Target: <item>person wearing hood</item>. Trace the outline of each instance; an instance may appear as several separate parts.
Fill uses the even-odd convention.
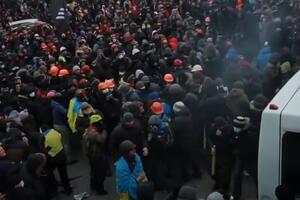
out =
[[[189,75],[188,70],[185,66],[185,64],[181,59],[177,58],[176,59],[172,61],[174,62],[172,64],[174,68],[172,74],[173,74],[175,79],[177,83],[183,87],[185,86],[187,81],[191,78],[190,73]]]
[[[53,120],[51,106],[51,102],[49,98],[46,98],[47,93],[45,96],[46,97],[38,97],[36,93],[34,94],[33,92],[32,96],[33,95],[32,99],[29,101],[28,106],[28,112],[33,115],[37,123],[38,127],[41,127],[45,125],[51,127],[53,124]]]
[[[197,95],[199,99],[199,101],[203,101],[210,97],[214,96],[218,93],[217,90],[216,84],[214,82],[210,77],[204,75],[203,69],[202,66],[198,65],[194,65],[191,71],[192,77],[191,81],[188,82],[187,86],[189,89],[189,91]]]
[[[49,93],[48,91],[47,97],[51,99],[51,103],[53,120],[53,128],[55,129],[62,134],[62,139],[64,147],[65,152],[68,160],[70,159],[70,140],[69,135],[70,133],[69,128],[67,124],[67,109],[58,101],[61,96],[61,94],[56,92],[57,91],[50,91]]]
[[[233,136],[233,153],[235,157],[235,164],[233,172],[233,190],[232,194],[235,199],[240,200],[242,193],[242,188],[243,172],[247,169],[249,173],[253,178],[257,187],[257,173],[258,139],[258,133],[251,129],[251,123],[250,118],[242,116],[237,116],[233,121],[233,128],[232,132]]]
[[[79,89],[77,89],[74,96],[70,101],[69,103],[67,116],[68,120],[68,123],[70,128],[73,134],[77,132],[76,125],[76,120],[80,110],[81,104],[86,98],[84,91],[85,90]]]
[[[212,175],[216,182],[215,183],[214,189],[219,191],[222,193],[227,193],[230,185],[231,177],[231,173],[233,166],[234,157],[232,155],[232,128],[229,122],[223,117],[219,116],[214,119],[209,131],[210,140],[212,144],[211,151],[212,156],[215,157],[216,162],[214,167],[214,171],[216,171]]]
[[[173,141],[173,136],[169,122],[164,122],[160,116],[155,114],[149,117],[148,124],[148,135],[149,153],[149,157],[147,161],[148,167],[147,173],[149,176],[149,178],[154,184],[155,189],[163,189],[164,185],[165,172],[167,171],[166,166],[167,153]]]
[[[213,97],[209,98],[205,101],[198,104],[198,113],[201,113],[198,119],[198,123],[204,125],[202,126],[207,128],[211,125],[213,121],[217,116],[221,116],[227,119],[233,120],[235,116],[242,115],[248,116],[249,114],[249,101],[247,95],[245,95],[243,89],[240,88],[242,87],[239,83],[239,85],[234,86],[230,91],[228,95],[226,96],[220,94]]]
[[[30,189],[35,192],[34,193],[34,199],[37,200],[48,200],[46,189],[44,185],[43,184],[41,176],[43,175],[44,169],[46,165],[47,160],[45,154],[40,153],[36,153],[30,155],[27,160],[23,165],[20,170],[20,175],[22,178],[24,182],[24,187]]]
[[[233,117],[236,116],[241,115],[248,116],[249,114],[249,100],[242,87],[244,86],[240,85],[242,86],[236,85],[238,86],[234,86],[230,91],[229,94],[225,99],[226,106],[228,107]]]
[[[263,48],[259,51],[259,53],[257,57],[257,62],[256,66],[259,71],[262,72],[263,72],[272,55],[270,46],[269,45],[267,41],[266,41]]]
[[[137,193],[138,187],[138,183],[141,182],[146,182],[147,178],[143,169],[143,165],[140,157],[136,152],[136,145],[132,142],[129,140],[125,140],[120,143],[119,147],[119,151],[121,156],[116,163],[116,174],[117,192],[119,193],[120,197],[121,200],[137,200],[138,198]]]
[[[227,41],[226,45],[228,49],[226,53],[225,58],[227,63],[237,63],[240,59],[240,57],[238,53],[238,50],[236,49],[231,41]]]
[[[130,140],[136,145],[136,149],[138,153],[144,156],[147,156],[148,154],[147,142],[145,132],[144,134],[144,129],[139,122],[135,119],[133,114],[129,112],[125,112],[122,117],[121,121],[118,126],[116,126],[110,136],[110,140],[109,140],[111,152],[114,158],[115,157],[119,154],[118,153],[119,145],[125,140]]]
[[[94,114],[96,114],[96,112],[93,107],[92,105],[91,105],[87,102],[82,102],[80,106],[80,110],[76,120],[76,128],[77,132],[81,135],[85,132],[86,128],[88,128],[90,124],[90,117]]]
[[[197,151],[195,149],[196,145],[195,140],[195,133],[192,118],[190,112],[186,106],[182,101],[178,101],[173,105],[174,117],[172,120],[172,125],[174,137],[174,141],[172,146],[170,158],[171,162],[171,179],[174,179],[172,186],[173,193],[176,193],[176,190],[178,190],[184,182],[188,181],[194,176],[201,176],[200,170],[199,170],[197,161],[195,159]]]
[[[105,153],[105,147],[106,143],[107,133],[104,127],[104,124],[102,116],[98,114],[92,114],[90,117],[90,125],[85,131],[83,135],[83,141],[82,139],[84,153],[87,155],[89,161],[90,167],[90,185],[91,189],[96,191],[100,195],[106,195],[107,191],[104,188],[104,183],[107,171],[108,164],[107,159]]]
[[[67,169],[66,164],[66,156],[63,148],[62,137],[61,133],[56,130],[52,128],[53,129],[46,127],[42,127],[43,131],[44,139],[44,146],[47,158],[47,164],[48,180],[49,188],[50,192],[56,192],[58,188],[58,184],[55,177],[54,172],[55,169],[57,169],[62,183],[62,185],[64,188],[64,193],[68,195],[72,194],[72,188],[71,188]]]
[[[118,124],[119,120],[120,122],[121,115],[122,97],[119,91],[116,90],[116,84],[114,80],[115,79],[109,79],[104,82],[100,82],[98,85],[98,89],[100,89],[100,95],[98,102],[95,102],[95,104],[99,110],[104,113],[103,114],[105,119],[105,121],[108,134],[109,136],[113,130]]]
[[[281,85],[280,68],[279,66],[280,62],[280,55],[276,53],[273,53],[272,56],[267,64],[263,73],[262,81],[263,89],[263,93],[268,99],[272,99],[275,95],[278,90],[278,87],[279,89]]]
[[[291,72],[292,70],[291,63],[287,61],[287,62],[282,63],[280,66],[281,83],[281,87],[283,87],[288,81],[291,77]]]

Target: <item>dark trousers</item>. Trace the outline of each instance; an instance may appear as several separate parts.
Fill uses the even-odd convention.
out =
[[[66,157],[64,151],[62,151],[59,153],[54,157],[48,156],[47,164],[48,174],[49,184],[53,191],[56,191],[58,187],[58,183],[57,182],[54,174],[54,170],[57,169],[63,186],[65,190],[69,190],[71,189],[70,185],[69,178],[67,171],[66,164]]]
[[[164,149],[160,149],[162,150],[159,152],[151,152],[151,149],[149,154],[146,166],[148,166],[144,169],[146,169],[147,177],[153,182],[155,189],[163,189],[163,188],[165,184],[164,182],[166,169],[166,161]]]
[[[237,158],[236,161],[234,170],[233,181],[233,195],[235,200],[239,200],[241,198],[242,192],[243,170],[244,171],[245,169],[249,171],[250,174],[253,178],[256,186],[257,188],[257,160],[244,160]]]
[[[88,156],[88,158],[90,166],[90,185],[91,189],[96,190],[100,190],[98,191],[104,190],[104,183],[107,171],[108,165],[107,158],[106,160],[105,156]]]
[[[234,157],[230,155],[218,155],[217,153],[216,157],[215,176],[216,183],[214,188],[222,193],[227,193],[230,186],[231,177],[233,166]]]

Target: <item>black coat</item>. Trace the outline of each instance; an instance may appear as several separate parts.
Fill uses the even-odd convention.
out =
[[[37,98],[33,100],[35,101],[29,102],[29,104],[28,109],[29,113],[33,115],[39,127],[40,127],[43,125],[47,125],[48,127],[52,127],[53,123],[52,112],[51,103],[50,99],[46,98]]]
[[[229,126],[225,126],[219,131],[221,131],[221,135],[217,135],[217,130],[218,129],[214,128],[211,129],[209,134],[212,145],[215,145],[216,147],[216,154],[219,155],[232,155],[233,141],[232,128]]]
[[[178,150],[179,149],[184,149],[184,150],[193,148],[196,144],[195,143],[195,138],[196,138],[194,129],[192,117],[188,109],[185,109],[180,112],[175,114],[175,116],[172,122],[173,126],[174,142],[174,148]]]
[[[28,168],[27,163],[25,163],[22,167],[20,173],[23,179],[25,184],[24,185],[25,188],[28,188],[34,191],[34,195],[35,197],[34,199],[44,200],[48,199],[46,196],[46,192],[41,179],[35,175],[35,172]]]
[[[124,126],[121,122],[118,126],[117,125],[111,134],[110,137],[110,148],[113,155],[118,155],[119,150],[119,146],[122,142],[126,140],[131,140],[136,146],[137,152],[139,155],[142,151],[142,148],[146,146],[146,143],[144,130],[141,124],[135,120],[134,124],[132,127],[128,127]]]
[[[244,160],[248,160],[257,159],[258,153],[258,149],[259,133],[250,128],[248,129],[243,131],[239,133],[233,133],[234,137],[233,142],[233,146],[235,155],[240,159]]]

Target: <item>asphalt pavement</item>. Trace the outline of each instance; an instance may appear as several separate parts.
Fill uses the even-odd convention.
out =
[[[78,158],[79,162],[68,166],[68,170],[70,178],[72,179],[71,184],[73,188],[73,195],[67,196],[61,193],[56,197],[55,196],[54,200],[72,200],[74,194],[78,194],[84,192],[88,192],[91,196],[86,200],[119,200],[118,195],[116,191],[115,182],[115,177],[107,177],[105,184],[105,188],[108,192],[108,195],[104,196],[98,196],[92,193],[89,188],[89,167],[88,162],[85,156],[80,152],[78,152],[76,157]],[[203,169],[203,175],[201,179],[195,179],[186,184],[193,186],[197,189],[199,199],[205,199],[212,191],[213,186],[214,182],[211,178],[207,172],[207,170]],[[243,200],[255,200],[255,187],[253,181],[251,177],[246,177],[245,175],[243,182]],[[167,196],[167,192],[163,191],[155,192],[155,200],[163,200]]]

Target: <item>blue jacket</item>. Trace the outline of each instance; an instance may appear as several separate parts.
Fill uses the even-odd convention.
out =
[[[237,49],[236,49],[232,47],[230,48],[229,48],[225,56],[226,60],[229,62],[235,63],[239,61],[240,57],[239,59],[239,55]]]
[[[128,164],[124,157],[122,157],[117,161],[116,166],[116,175],[117,191],[120,193],[129,193],[130,197],[134,200],[137,200],[137,187],[138,183],[137,181],[137,177],[140,176],[143,171],[143,168],[140,156],[139,157],[136,153],[135,160],[136,164],[132,172],[129,168]]]
[[[53,124],[60,125],[67,125],[67,109],[65,108],[59,103],[53,100],[52,99],[51,103],[53,119]]]
[[[257,57],[257,69],[262,72],[263,72],[264,69],[271,57],[272,56],[271,49],[270,47],[265,47],[261,49]]]

